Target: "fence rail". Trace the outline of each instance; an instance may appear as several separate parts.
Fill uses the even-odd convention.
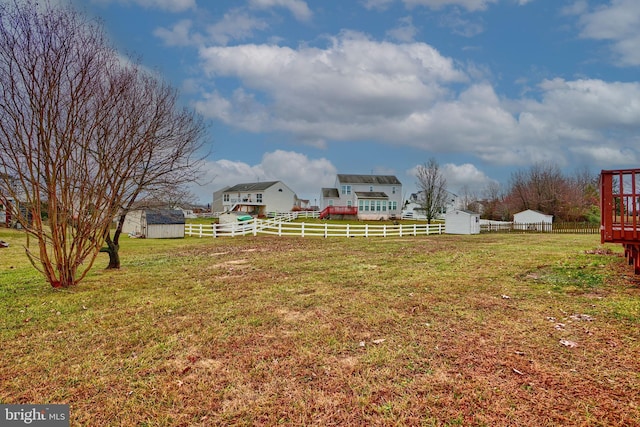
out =
[[[428,224],[424,223],[388,225],[366,224],[341,224],[292,222],[284,221],[280,218],[272,219],[255,219],[244,222],[224,224],[185,224],[185,235],[197,237],[212,237],[254,235],[267,235],[308,237],[312,236],[325,237],[396,237],[426,235],[443,234],[445,229],[444,224]]]

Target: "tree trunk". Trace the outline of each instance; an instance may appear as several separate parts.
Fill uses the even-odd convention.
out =
[[[106,231],[105,242],[108,247],[101,249],[101,252],[106,252],[109,256],[109,263],[106,269],[119,269],[121,265],[120,263],[119,248],[119,238],[122,232],[126,214],[122,214],[119,218],[116,226],[112,240],[111,235],[110,229]]]
[[[108,265],[105,269],[120,269],[119,244],[112,240],[109,232],[106,237],[105,242],[107,246],[100,251],[105,252],[109,254],[109,261]]]

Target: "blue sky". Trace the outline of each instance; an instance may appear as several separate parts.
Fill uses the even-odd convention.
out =
[[[490,183],[508,184],[512,172],[539,162],[553,161],[568,175],[578,168],[592,170],[638,167],[640,150],[640,2],[636,0],[144,0],[78,0],[74,3],[84,12],[101,18],[112,41],[122,52],[138,55],[145,66],[159,73],[181,91],[181,100],[208,119],[210,151],[202,184],[191,189],[202,203],[211,202],[213,190],[243,182],[282,180],[302,198],[318,201],[321,187],[332,187],[337,174],[394,174],[400,179],[406,194],[416,191],[415,168],[434,157],[440,164],[452,192],[472,191],[480,196]]]

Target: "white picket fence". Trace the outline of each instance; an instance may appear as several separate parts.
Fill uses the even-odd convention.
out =
[[[343,224],[319,223],[289,222],[292,218],[277,217],[268,219],[256,219],[242,222],[225,224],[185,224],[185,236],[204,237],[211,237],[257,235],[297,236],[304,237],[316,236],[321,237],[395,237],[443,234],[446,227],[442,223],[432,224],[421,223],[411,224]]]

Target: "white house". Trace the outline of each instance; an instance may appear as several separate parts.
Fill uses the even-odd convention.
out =
[[[265,216],[271,213],[278,213],[289,212],[296,207],[300,207],[301,202],[293,191],[281,181],[267,181],[263,182],[244,183],[224,188],[215,192],[212,207],[212,212],[241,212],[250,214],[256,216]]]
[[[466,210],[453,210],[446,213],[445,218],[445,233],[450,234],[480,234],[480,214]]]
[[[123,226],[123,232],[148,238],[183,238],[185,230],[185,218],[182,210],[162,209],[142,209],[130,211],[126,214]]]
[[[401,216],[402,202],[402,184],[395,176],[385,175],[365,175],[337,174],[334,188],[322,188],[320,204],[320,209],[324,210],[333,207],[357,208],[357,219],[387,219]]]
[[[553,215],[550,215],[534,210],[529,209],[515,214],[514,213],[513,228],[517,230],[530,230],[551,231],[552,227]]]

